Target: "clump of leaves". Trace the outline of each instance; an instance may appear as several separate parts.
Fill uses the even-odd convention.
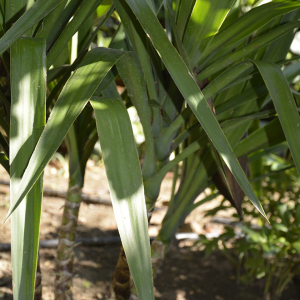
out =
[[[264,173],[269,176],[263,182],[263,193],[260,200],[268,216],[270,223],[268,223],[255,212],[246,200],[244,204],[243,211],[245,220],[251,220],[251,222],[239,222],[237,214],[232,216],[237,218],[237,222],[234,222],[224,228],[224,233],[217,237],[211,239],[202,234],[197,244],[204,249],[206,255],[210,255],[212,251],[216,250],[220,251],[230,262],[236,270],[236,279],[238,283],[248,284],[259,279],[264,279],[264,295],[273,299],[280,296],[287,285],[300,271],[300,192],[298,188],[298,182],[294,176],[294,170],[290,169],[283,172],[275,172],[287,166],[287,160],[273,154],[263,160]],[[224,202],[217,210],[224,209],[227,207]]]

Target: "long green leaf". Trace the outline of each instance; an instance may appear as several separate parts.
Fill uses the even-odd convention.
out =
[[[172,143],[172,141],[178,131],[184,122],[190,117],[191,113],[191,112],[190,108],[186,108],[178,116],[164,131],[157,139],[156,142],[156,154],[157,158],[161,161],[163,161],[169,157],[170,153],[170,147]]]
[[[44,131],[31,157],[31,159],[20,183],[18,193],[15,197],[15,205],[10,210],[8,217],[13,212],[39,176],[64,138],[70,127],[94,92],[111,67],[121,58],[128,59],[126,52],[102,48],[96,48],[89,52],[84,58],[80,67],[73,75],[67,83],[53,109]],[[136,246],[139,250],[133,253],[134,255],[131,260],[131,268],[133,268],[134,278],[142,299],[153,299],[153,290],[151,278],[150,252],[148,235],[145,235],[145,229],[147,233],[145,202],[141,182],[135,177],[130,179],[129,176],[125,176],[120,184],[125,183],[121,190],[125,194],[120,198],[120,192],[113,196],[113,190],[118,191],[114,184],[111,183],[112,196],[117,199],[124,199],[124,195],[127,197],[131,196],[134,202],[130,202],[129,208],[131,217],[126,220],[126,228],[119,228],[125,244],[127,243],[127,249]],[[133,242],[133,236],[127,232],[128,224],[140,230],[135,229],[137,246]],[[144,274],[146,268],[141,266],[142,262],[148,264],[146,276],[141,276],[141,269]],[[127,159],[131,170],[135,170],[136,163],[132,163]],[[144,254],[139,260],[140,264],[136,263],[139,252]],[[126,148],[126,154],[135,159],[130,151]],[[124,213],[124,202],[120,200],[121,209]],[[131,140],[125,135],[124,144]],[[121,167],[119,163],[119,168],[114,171],[120,174]],[[133,172],[140,177],[141,172],[139,168],[139,173]],[[143,211],[144,216],[137,217]],[[137,212],[133,212],[133,208],[137,208]],[[112,147],[111,151],[118,151]],[[121,220],[120,227],[125,220]],[[134,190],[136,193],[136,198],[133,194]],[[139,274],[134,272],[139,269]],[[135,161],[138,163],[138,156]],[[126,180],[130,180],[130,185]],[[135,202],[139,200],[139,205]],[[111,159],[115,160],[114,155]],[[118,100],[121,106],[123,104]],[[130,219],[132,222],[128,223]],[[147,257],[146,261],[143,260]]]
[[[83,1],[84,0],[68,0],[64,8],[53,25],[52,30],[47,33],[47,35],[41,37],[47,38],[46,39],[47,47],[47,51],[50,51],[49,50],[62,31],[69,22],[72,17],[80,5]],[[48,23],[47,19],[51,17],[49,15],[42,21],[47,23],[45,25],[48,27]],[[54,20],[56,14],[54,11],[53,14],[53,18]],[[43,31],[42,34],[43,36]]]
[[[132,276],[138,291],[139,299],[154,299],[153,286],[150,257],[150,249],[144,192],[141,171],[129,117],[126,108],[119,99],[96,98],[92,97],[91,103],[95,111],[98,132],[103,155],[103,159],[109,184],[115,217]]]
[[[102,48],[96,48],[87,53],[77,71],[74,72],[62,91],[52,111],[45,128],[32,155],[19,186],[18,192],[14,196],[14,206],[11,207],[7,217],[8,218],[17,207],[39,177],[66,135],[73,122],[78,116],[103,79],[111,68],[116,62],[121,57],[127,53],[125,52]]]
[[[182,40],[187,25],[193,8],[196,0],[184,0],[180,2],[179,12],[178,10],[177,24],[178,34],[181,40]]]
[[[232,98],[231,98],[220,105],[216,107],[216,112],[218,116],[223,112],[225,112],[248,102],[256,100],[260,97],[268,94],[268,92],[265,86],[261,86],[256,88],[255,89],[251,88],[246,89],[244,92]]]
[[[203,61],[216,50],[225,45],[232,44],[248,36],[253,32],[269,22],[271,20],[276,17],[294,10],[299,8],[300,4],[298,1],[288,0],[282,0],[280,1],[273,1],[257,8],[251,9],[250,11],[222,30],[217,34],[209,46],[204,54],[201,58],[201,62]]]
[[[19,0],[15,1],[5,1],[5,27],[7,31],[15,21],[16,22],[18,18],[20,18],[23,13],[25,12],[27,0]]]
[[[129,5],[141,23],[146,33],[151,40],[154,46],[159,54],[182,94],[212,141],[216,148],[246,194],[260,212],[265,215],[264,211],[251,186],[246,176],[233,153],[233,152],[216,119],[209,107],[192,75],[189,72],[185,64],[169,41],[164,31],[156,17],[144,0],[125,0]]]
[[[202,90],[203,94],[206,99],[208,99],[216,94],[221,90],[231,83],[235,81],[240,77],[245,75],[248,74],[254,70],[254,68],[253,64],[249,61],[243,61],[241,62],[236,64],[227,69],[212,81],[209,84],[209,85]]]
[[[84,22],[96,9],[103,1],[104,0],[91,0],[89,1],[84,1],[80,7],[79,7],[77,12],[74,17],[70,22],[56,41],[55,43],[48,54],[47,59],[47,67],[49,68],[61,52],[68,43],[72,37]]]
[[[196,65],[201,56],[219,29],[233,4],[235,0],[213,0],[209,1],[203,0],[197,0],[192,12],[184,37],[183,42],[189,61],[192,67]]]
[[[6,33],[0,40],[0,55],[15,41],[25,32],[32,26],[42,19],[56,7],[63,0],[38,0],[32,5],[30,9],[26,11]]]
[[[46,39],[46,43],[49,44],[50,38],[53,34],[53,27],[57,25],[57,22],[61,21],[58,19],[60,16],[62,11],[63,11],[68,0],[62,0],[62,1],[56,8],[52,10],[52,12],[47,15],[43,20],[39,29],[35,37],[40,38],[44,38]]]
[[[145,134],[146,148],[146,156],[143,165],[143,179],[149,178],[156,172],[154,145],[153,136],[155,137],[157,131],[160,132],[160,114],[158,109],[153,108],[153,121],[151,125],[150,120],[150,113],[148,105],[148,95],[150,100],[158,101],[153,72],[147,47],[147,38],[142,28],[127,4],[123,2],[114,1],[116,9],[120,17],[133,48],[139,59],[138,66],[134,61],[134,57],[130,58],[130,64],[135,65],[135,72],[127,75],[126,68],[118,68],[124,80],[129,93],[129,95],[137,109],[143,128]],[[123,60],[118,65],[129,64]],[[139,76],[140,80],[136,80]],[[146,86],[147,90],[145,90],[145,82]],[[134,88],[135,92],[131,89]]]
[[[11,48],[11,86],[12,90],[10,144],[11,184],[10,182],[11,194],[11,207],[15,206],[15,196],[18,192],[20,180],[36,144],[44,127],[46,113],[45,109],[46,83],[46,47],[45,40],[41,39],[21,38]],[[12,216],[11,228],[12,238],[12,260],[14,292],[14,299],[30,300],[34,297],[39,235],[42,195],[43,180],[41,176],[30,192]]]
[[[142,77],[144,76],[140,62],[136,55],[130,53],[127,55],[127,59],[121,59],[117,64],[117,68],[127,88],[130,97],[132,102],[137,110],[139,116],[143,127],[145,137],[146,149],[146,155],[143,166],[143,178],[146,179],[150,178],[155,172],[156,168],[155,161],[155,156],[154,143],[152,129],[150,121],[150,108],[149,110],[147,91],[145,82]]]
[[[288,143],[299,175],[300,173],[300,156],[299,152],[300,146],[300,120],[296,105],[291,92],[289,85],[280,68],[276,64],[263,61],[253,61],[259,70],[264,80],[272,98],[272,99]]]
[[[168,12],[170,23],[173,35],[174,35],[177,49],[178,49],[179,53],[183,59],[192,74],[192,70],[189,63],[186,53],[185,49],[181,41],[181,39],[178,33],[175,20],[173,16],[171,7],[167,0],[164,0],[164,2],[166,13]]]
[[[270,147],[276,145],[285,141],[285,137],[283,132],[278,118],[276,118],[265,126],[257,130],[250,135],[244,139],[234,148],[234,152],[237,157],[241,157],[242,155],[246,155],[262,148]]]
[[[276,112],[273,108],[272,110],[268,110],[260,112],[250,115],[238,118],[230,119],[225,121],[221,123],[223,130],[225,133],[230,131],[236,128],[249,121],[267,118],[274,117],[276,114]]]
[[[256,51],[262,47],[278,39],[295,28],[300,26],[300,21],[296,22],[291,22],[284,25],[280,26],[275,29],[264,35],[259,37],[244,47],[234,52],[227,55],[211,65],[200,73],[197,77],[197,79],[199,82],[212,75],[243,58],[249,54]]]

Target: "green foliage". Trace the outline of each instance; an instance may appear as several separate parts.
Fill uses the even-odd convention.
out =
[[[224,232],[220,236],[211,239],[202,234],[197,245],[205,249],[206,255],[210,255],[212,251],[218,250],[227,258],[235,269],[237,282],[247,284],[258,279],[264,278],[264,293],[276,297],[280,296],[282,292],[287,285],[300,271],[300,245],[299,241],[300,231],[299,227],[300,223],[300,198],[299,181],[294,168],[279,172],[290,165],[287,160],[274,154],[270,154],[263,159],[263,172],[265,172],[261,202],[269,218],[270,224],[265,222],[249,205],[248,201],[244,202],[243,211],[245,222],[234,221],[231,226],[224,226]],[[214,214],[229,207],[223,204],[214,211],[208,211],[209,215]]]
[[[0,82],[0,162],[12,176],[11,204],[8,216],[16,217],[19,208],[24,206],[26,197],[41,179],[44,169],[63,141],[67,144],[69,159],[69,198],[65,208],[60,237],[70,236],[69,245],[73,245],[86,165],[99,136],[120,235],[137,290],[142,299],[153,299],[153,287],[150,266],[149,238],[146,226],[146,208],[149,219],[158,197],[161,184],[167,172],[175,168],[174,182],[169,206],[153,251],[155,268],[177,230],[191,211],[202,203],[194,203],[199,194],[210,185],[216,173],[222,171],[217,186],[228,195],[235,207],[241,207],[241,193],[245,193],[257,210],[250,208],[244,212],[253,218],[268,217],[276,232],[284,232],[282,227],[290,224],[273,225],[277,210],[267,205],[259,192],[262,177],[269,177],[268,185],[272,187],[272,177],[259,168],[259,160],[281,159],[270,154],[283,145],[289,152],[289,161],[280,167],[300,169],[299,142],[299,83],[294,81],[300,70],[299,58],[288,53],[295,31],[299,27],[300,1],[278,0],[259,6],[260,1],[206,0],[181,1],[173,0],[71,0],[31,1],[0,2],[0,51],[1,55]],[[68,248],[60,238],[59,255],[61,266],[68,265],[67,279],[57,279],[56,297],[71,298],[72,246]],[[126,109],[132,106],[136,109],[146,139],[140,149],[140,167]],[[15,52],[14,48],[25,36],[46,45],[41,52],[33,47],[31,52],[38,56],[37,61],[21,60],[21,50]],[[24,267],[29,261],[17,260],[13,263],[19,266],[14,274],[15,278],[22,278],[23,266],[31,279],[25,285],[14,289],[15,294],[25,295],[34,282],[36,256],[30,266]],[[29,78],[38,78],[38,69],[47,68],[47,80],[30,91],[31,82],[25,81],[15,68],[15,58],[19,59],[20,66],[26,65]],[[17,109],[26,94],[40,102],[33,115],[25,114]],[[24,122],[33,123],[34,141],[29,149],[26,138],[16,126]],[[252,187],[239,162],[248,160],[257,183]],[[18,170],[18,181],[14,183],[15,173],[14,155],[21,157],[22,169]],[[39,223],[39,209],[26,216],[25,223],[32,219]],[[34,245],[28,251],[37,253],[38,235],[34,234]],[[72,212],[74,223],[68,223],[69,206],[78,210]],[[277,233],[261,235],[261,239],[256,236],[257,245],[270,235],[274,237]],[[36,195],[33,201],[40,208],[42,198]],[[19,243],[30,234],[25,230],[19,237]],[[248,227],[242,227],[246,235],[255,235]],[[267,120],[265,127],[256,126],[262,118]],[[291,169],[285,171],[298,178],[298,174]],[[66,291],[61,291],[60,281],[65,282]],[[47,111],[45,128],[40,124]],[[35,98],[35,93],[40,90],[45,94]],[[22,95],[15,96],[22,85]],[[170,161],[172,151],[176,157]],[[21,141],[13,144],[16,137]],[[175,188],[178,179],[180,188]],[[205,201],[214,197],[210,194]],[[218,209],[225,208],[224,202]],[[271,169],[267,173],[279,171]]]

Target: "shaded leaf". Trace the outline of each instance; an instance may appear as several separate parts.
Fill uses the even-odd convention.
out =
[[[126,52],[102,48],[96,48],[87,53],[78,69],[73,74],[68,81],[62,91],[53,109],[42,134],[32,155],[19,186],[18,192],[16,193],[14,201],[14,206],[11,207],[7,217],[8,218],[17,207],[39,177],[66,135],[69,129],[99,85],[108,72],[118,59],[123,56]]]
[[[28,29],[39,21],[43,18],[55,8],[63,0],[38,0],[31,6],[29,10],[26,11],[6,33],[0,40],[0,54],[1,54]]]
[[[271,96],[281,124],[288,143],[299,175],[300,173],[300,156],[299,152],[300,146],[300,120],[296,105],[291,92],[289,85],[280,68],[276,64],[262,61],[253,61],[259,70],[264,80],[269,91]]]
[[[146,33],[152,42],[178,87],[196,116],[229,168],[233,173],[239,184],[257,209],[265,216],[263,209],[252,188],[246,176],[233,153],[231,148],[213,114],[207,104],[197,84],[194,80],[192,74],[189,73],[188,69],[183,61],[169,41],[164,31],[156,17],[144,0],[125,0],[129,5],[141,23]]]

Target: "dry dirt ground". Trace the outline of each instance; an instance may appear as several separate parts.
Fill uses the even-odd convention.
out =
[[[194,247],[192,241],[181,241],[173,244],[155,281],[155,298],[162,300],[235,300],[239,299],[248,300],[262,300],[262,282],[257,282],[249,286],[237,285],[235,279],[235,274],[233,269],[226,259],[216,252],[207,259],[203,253]],[[79,245],[75,248],[75,256],[73,288],[74,300],[104,299],[109,289],[111,279],[120,249],[120,244],[110,244],[100,247],[90,247]],[[79,214],[79,220],[77,237],[105,237],[118,236],[116,224],[111,206],[82,203]],[[57,238],[60,225],[64,199],[55,197],[43,197],[40,239],[44,240]],[[104,167],[90,160],[88,164],[84,190],[85,194],[106,200],[110,199]],[[54,299],[53,289],[56,249],[40,249],[43,291],[43,300],[50,300]],[[200,207],[189,216],[184,231],[191,230],[197,233],[204,233],[204,230],[217,232],[222,230],[222,226],[209,223],[209,219],[202,216],[206,210],[219,204],[220,198]],[[55,160],[45,169],[44,187],[59,191],[67,191],[67,174]],[[0,255],[0,299],[12,299],[12,294],[10,253],[2,251]],[[158,204],[159,210],[153,216],[149,230],[150,236],[155,236],[159,229],[159,225],[166,210],[165,203],[169,198],[173,174],[169,173],[164,181]],[[2,225],[8,211],[9,205],[9,186],[0,185],[0,221]],[[295,300],[300,298],[295,285],[291,283],[282,296],[281,300]],[[0,243],[10,243],[10,221],[0,230]],[[0,168],[0,180],[9,181],[9,176]]]

